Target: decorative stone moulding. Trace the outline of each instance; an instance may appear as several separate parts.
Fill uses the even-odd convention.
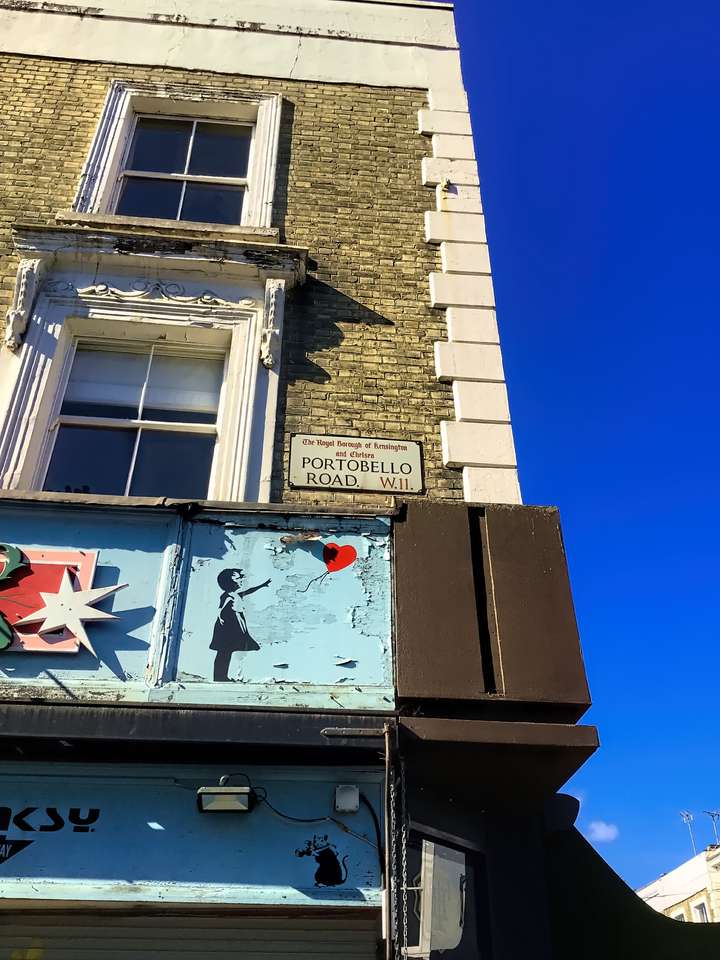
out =
[[[449,341],[435,343],[435,361],[437,378],[452,385],[456,420],[440,423],[443,459],[447,467],[462,469],[465,500],[473,502],[521,503],[515,452],[494,307],[495,303],[486,232],[466,94],[456,88],[449,90],[429,90],[429,108],[418,111],[419,132],[431,139],[433,156],[422,160],[422,182],[435,190],[435,209],[425,213],[425,238],[428,243],[439,247],[442,270],[429,274],[430,302],[433,307],[445,309]]]
[[[52,450],[59,409],[78,340],[163,342],[181,349],[209,349],[226,357],[226,391],[209,493],[210,499],[266,502],[270,498],[285,292],[304,279],[306,250],[282,245],[184,239],[70,228],[42,227],[17,229],[14,246],[21,259],[6,340],[8,348],[0,354],[0,406],[5,420],[0,425],[0,487],[41,489]]]
[[[179,282],[136,279],[123,289],[101,282],[76,289],[70,281],[52,277],[56,271],[82,270],[83,263],[104,264],[111,274],[121,261],[123,270],[157,268],[159,261],[167,273],[201,271],[205,274],[212,274],[224,282],[266,282],[272,279],[280,280],[289,288],[304,281],[307,250],[279,244],[197,238],[189,242],[178,243],[177,237],[142,234],[108,229],[91,231],[68,227],[18,227],[13,236],[16,251],[20,257],[12,303],[6,314],[4,344],[10,351],[17,351],[22,344],[33,309],[41,290],[57,295],[64,293],[128,303],[141,300],[151,304],[164,301],[187,307],[219,308],[257,305],[252,299],[242,303],[227,300],[208,290],[189,295]]]
[[[266,285],[265,304],[261,334],[260,353],[260,359],[264,366],[269,369],[278,365],[282,333],[282,328],[281,324],[284,313],[285,287],[285,280],[269,280]]]
[[[218,306],[237,306],[235,302],[219,297],[208,289],[197,295],[186,295],[185,288],[178,282],[149,281],[140,279],[131,282],[128,289],[120,289],[107,283],[98,283],[77,289],[77,293],[84,297],[98,297],[113,300],[135,302],[147,299],[162,300],[185,305]],[[254,305],[255,301],[246,298],[246,305]]]
[[[16,351],[21,345],[37,295],[47,268],[47,260],[43,258],[25,258],[20,260],[16,276],[16,281],[12,304],[6,313],[6,325],[4,337],[5,345],[11,350]]]

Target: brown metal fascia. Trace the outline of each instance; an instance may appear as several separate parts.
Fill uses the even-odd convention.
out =
[[[400,730],[415,739],[426,743],[467,744],[544,747],[549,748],[595,749],[600,745],[597,730],[595,726],[553,723],[544,723],[424,718],[400,718],[398,722]]]
[[[318,712],[282,709],[192,708],[164,705],[123,706],[92,704],[70,704],[0,703],[0,740],[20,740],[117,743],[222,744],[229,746],[303,747],[375,749],[384,741],[386,724],[395,725],[391,715]]]

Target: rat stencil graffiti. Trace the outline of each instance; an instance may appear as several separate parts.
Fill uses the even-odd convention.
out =
[[[228,672],[233,653],[244,653],[261,649],[249,632],[242,601],[247,596],[270,585],[271,580],[243,590],[242,585],[245,575],[243,570],[238,568],[229,568],[222,571],[217,578],[217,582],[221,589],[220,610],[215,623],[210,649],[216,652],[212,679],[217,682],[230,682]]]
[[[315,881],[315,886],[338,886],[344,884],[348,879],[347,855],[343,857],[341,863],[336,846],[330,842],[327,835],[321,836],[314,835],[312,839],[307,841],[304,847],[295,850],[295,856],[300,857],[314,857],[317,867],[314,875]]]

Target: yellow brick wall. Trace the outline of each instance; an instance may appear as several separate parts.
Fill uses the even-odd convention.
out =
[[[421,159],[427,152],[427,140],[417,133],[417,109],[426,104],[423,91],[236,77],[200,72],[86,63],[0,55],[0,307],[2,317],[11,299],[16,263],[11,255],[11,228],[15,222],[52,224],[57,210],[70,208],[110,79],[215,84],[228,91],[263,90],[281,94],[285,100],[274,221],[284,242],[306,247],[314,264],[305,286],[292,295],[287,309],[276,450],[274,499],[379,503],[386,499],[375,495],[290,491],[285,483],[290,433],[295,432],[379,436],[423,441],[428,494],[435,498],[462,498],[461,474],[441,466],[439,421],[455,418],[450,388],[437,382],[434,375],[433,342],[446,336],[444,314],[429,307],[427,276],[437,265],[435,251],[423,241],[423,212],[433,207],[433,194],[420,183]]]

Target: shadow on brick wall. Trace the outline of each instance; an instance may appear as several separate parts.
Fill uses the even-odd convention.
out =
[[[284,461],[286,432],[313,432],[316,428],[311,415],[311,400],[316,404],[324,402],[327,407],[324,423],[333,416],[331,402],[311,389],[303,392],[301,384],[327,385],[333,380],[340,368],[348,369],[355,358],[344,354],[341,348],[346,336],[342,326],[368,327],[373,326],[394,327],[394,322],[314,277],[308,277],[304,285],[293,292],[286,305],[281,373],[277,416],[273,489],[272,497],[276,498],[282,494],[285,478],[285,466]],[[328,370],[323,366],[316,355],[334,350],[328,357]],[[289,404],[288,392],[292,386],[292,404]],[[341,426],[336,432],[342,432]]]
[[[295,108],[293,103],[283,98],[279,136],[276,174],[273,201],[272,225],[279,229],[279,242],[286,243],[285,225],[286,221],[288,202],[289,173],[292,159],[292,135],[294,120]]]

